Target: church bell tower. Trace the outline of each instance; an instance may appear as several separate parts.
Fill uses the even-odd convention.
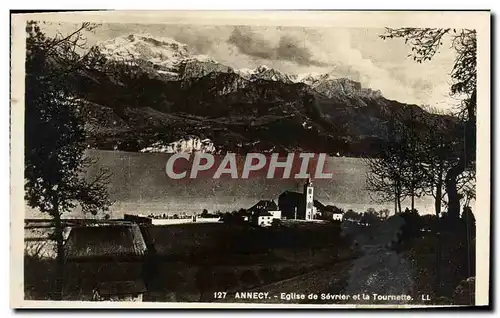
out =
[[[312,220],[313,218],[314,204],[314,189],[312,183],[309,178],[307,181],[304,186],[305,206],[305,220]]]

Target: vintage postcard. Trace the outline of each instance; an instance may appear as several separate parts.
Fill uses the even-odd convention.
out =
[[[17,308],[388,308],[448,306],[490,306],[490,11],[439,12],[313,11],[157,11],[153,12],[113,11],[11,14],[11,306]]]

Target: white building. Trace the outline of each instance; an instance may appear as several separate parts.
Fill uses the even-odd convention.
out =
[[[342,221],[343,217],[343,214],[341,213],[333,213],[332,218],[334,220],[338,221]]]
[[[281,211],[279,210],[275,210],[273,211],[268,211],[268,213],[270,213],[272,215],[273,219],[281,219]]]
[[[247,210],[250,214],[249,221],[258,226],[271,226],[274,219],[281,219],[282,214],[275,202],[270,200],[261,200],[256,204],[252,207]]]
[[[315,211],[314,202],[314,189],[312,184],[309,178],[304,186],[304,193],[306,201],[305,202],[305,220],[310,220],[314,219],[314,216],[317,211]]]
[[[266,211],[260,211],[252,215],[252,223],[258,226],[265,227],[271,226],[273,221],[273,215],[270,213]]]

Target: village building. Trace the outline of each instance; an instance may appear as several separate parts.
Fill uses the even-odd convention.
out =
[[[144,263],[147,252],[147,246],[139,226],[135,223],[123,222],[122,223],[91,226],[79,226],[71,228],[68,238],[65,244],[65,260],[63,298],[69,300],[87,300],[141,301],[146,288],[144,277]]]
[[[279,210],[282,212],[282,216],[287,219],[291,219],[312,220],[318,218],[318,217],[325,206],[319,201],[314,199],[314,188],[312,182],[308,179],[303,188],[303,192],[286,191],[281,194],[278,199]]]
[[[343,214],[341,213],[333,213],[332,216],[332,220],[338,221],[342,221],[343,217]]]
[[[267,227],[272,225],[273,219],[273,215],[270,213],[266,211],[258,211],[251,216],[251,222],[256,225],[263,227]]]
[[[262,213],[263,210],[266,214],[262,215],[262,220],[266,220],[267,214],[271,214],[273,219],[303,220],[307,221],[311,221],[319,219],[324,220],[343,221],[343,210],[331,205],[326,206],[314,198],[315,189],[311,181],[308,178],[303,187],[303,192],[285,191],[278,197],[278,206],[274,201],[268,200],[262,200],[247,210],[250,216],[244,219],[257,223],[257,218],[251,218],[257,212]]]
[[[335,206],[329,205],[328,205],[323,208],[322,213],[323,219],[327,219],[337,221],[342,221],[343,219],[343,210],[342,210]]]
[[[271,226],[274,219],[281,219],[281,212],[275,202],[271,200],[262,200],[247,210],[249,214],[247,219],[254,224],[260,226]]]

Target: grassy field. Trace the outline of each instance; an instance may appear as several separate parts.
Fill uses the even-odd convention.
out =
[[[237,225],[223,224],[183,224],[163,226],[146,226],[141,229],[156,252],[149,262],[131,264],[118,261],[105,263],[91,262],[84,265],[67,265],[67,283],[73,283],[73,290],[67,289],[69,299],[81,299],[95,283],[115,277],[128,277],[132,274],[147,282],[148,291],[144,296],[144,301],[197,301],[212,302],[214,291],[262,291],[276,294],[298,292],[307,293],[355,294],[362,291],[381,293],[406,293],[415,298],[410,303],[416,303],[421,294],[429,294],[433,304],[471,304],[473,291],[468,290],[457,293],[457,286],[462,285],[464,280],[474,275],[474,248],[463,239],[463,235],[452,232],[441,235],[441,290],[436,290],[436,240],[433,233],[423,233],[393,248],[387,244],[393,236],[383,222],[379,226],[367,227],[334,223],[302,223],[286,223],[282,227],[257,228],[244,224]],[[48,299],[55,278],[54,260],[49,258],[37,258],[25,255],[25,291],[27,299]],[[353,303],[351,301],[325,299],[314,303]],[[272,298],[269,302],[283,302]]]
[[[219,223],[207,224],[183,224],[163,226],[143,226],[142,231],[146,239],[153,243],[152,247],[156,252],[153,264],[146,269],[140,264],[135,266],[133,271],[142,272],[150,283],[147,299],[159,301],[197,301],[208,295],[210,290],[249,289],[316,270],[350,255],[349,245],[342,236],[339,223],[294,223],[276,228],[267,228],[253,227],[247,224],[233,225]],[[25,290],[27,297],[37,299],[47,298],[54,276],[54,260],[50,258],[38,259],[32,256],[25,255]],[[89,264],[68,270],[71,276],[77,276],[86,272],[89,278],[81,278],[69,277],[73,287],[86,284],[91,289],[91,281],[109,278],[109,273],[132,271],[128,266],[117,264]],[[50,229],[47,224],[43,223],[39,231],[46,232]],[[37,228],[28,222],[29,232]]]

